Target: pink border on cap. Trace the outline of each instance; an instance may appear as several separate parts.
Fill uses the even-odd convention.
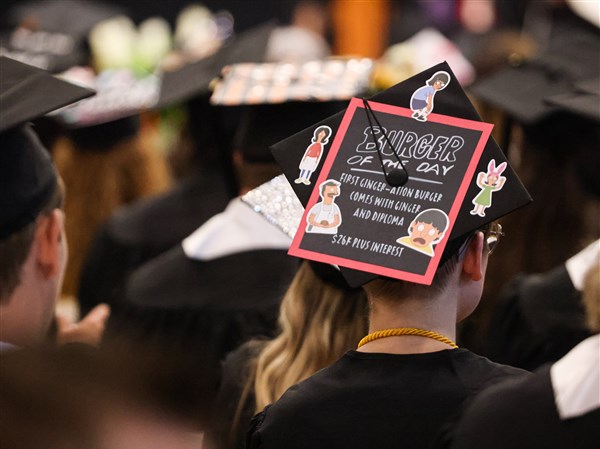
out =
[[[364,262],[357,261],[342,257],[317,252],[300,248],[300,244],[305,234],[305,227],[308,211],[319,201],[319,188],[313,189],[298,229],[287,254],[307,259],[372,273],[384,276],[422,284],[430,285],[437,269],[441,257],[454,225],[456,219],[484,148],[490,137],[493,125],[488,123],[458,118],[439,114],[431,113],[428,117],[428,122],[440,123],[460,128],[476,130],[482,133],[475,149],[448,215],[450,221],[444,237],[436,246],[435,252],[429,263],[424,275],[417,274]],[[358,98],[352,98],[336,134],[331,147],[315,185],[319,185],[327,179],[354,114],[358,108],[364,109],[363,100]],[[376,102],[368,101],[372,110],[410,118],[413,111],[409,109]]]

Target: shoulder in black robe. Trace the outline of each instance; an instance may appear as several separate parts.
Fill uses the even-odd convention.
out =
[[[600,409],[593,410],[581,416],[561,421],[556,407],[550,374],[550,367],[546,365],[538,370],[533,376],[523,379],[507,381],[484,392],[468,408],[455,433],[452,449],[590,449],[600,447]]]
[[[253,337],[262,336],[272,337],[275,332],[280,301],[297,269],[297,259],[288,256],[285,250],[255,250],[232,254],[212,260],[202,261],[189,258],[180,244],[170,250],[140,267],[130,276],[126,288],[124,302],[114,309],[108,322],[107,335],[124,333],[137,338],[156,339],[192,349],[196,344],[208,349],[219,359],[223,359],[227,353]]]
[[[221,174],[202,171],[183,181],[166,193],[152,198],[141,200],[131,205],[120,208],[96,234],[82,269],[78,297],[83,315],[101,301],[113,305],[122,299],[124,285],[130,273],[145,262],[161,254],[179,243],[208,219],[223,210],[229,200]]]
[[[495,361],[530,370],[535,369],[546,363],[557,361],[580,342],[590,335],[585,322],[585,313],[581,299],[581,294],[574,287],[565,266],[562,265],[544,274],[526,275],[519,275],[508,284],[501,294],[494,312],[491,324],[486,355]]]
[[[455,418],[465,400],[484,388],[505,378],[528,374],[521,370],[493,363],[464,349],[456,349],[424,354],[395,355],[349,351],[335,364],[320,371],[305,381],[292,387],[275,403],[253,419],[246,446],[251,449],[284,448],[288,449],[303,448],[359,448],[364,449],[429,448],[440,429]]]

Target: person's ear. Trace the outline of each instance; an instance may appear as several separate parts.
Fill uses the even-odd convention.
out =
[[[463,261],[462,268],[463,273],[467,275],[472,281],[478,281],[482,279],[485,271],[483,250],[484,248],[484,236],[482,232],[477,232],[468,245]]]
[[[59,209],[54,209],[52,212],[39,218],[37,223],[35,241],[37,250],[36,257],[37,265],[44,276],[48,278],[59,274],[61,269],[61,248],[63,236],[64,224],[64,213]]]

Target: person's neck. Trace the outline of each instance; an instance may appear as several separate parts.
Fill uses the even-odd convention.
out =
[[[326,205],[331,205],[333,202],[333,198],[329,197],[325,197],[323,200],[323,203]]]
[[[21,347],[35,347],[43,342],[53,319],[57,293],[49,283],[39,282],[32,276],[30,267],[32,262],[28,260],[22,270],[22,281],[16,288],[9,297],[5,299],[0,307],[0,340]]]
[[[446,296],[434,298],[408,298],[398,301],[381,301],[374,298],[371,302],[369,333],[388,329],[407,328],[415,328],[434,332],[453,341],[456,337],[456,301]],[[401,354],[425,353],[439,351],[453,348],[448,344],[428,337],[408,335],[392,336],[376,339],[360,347],[357,351],[366,352]]]

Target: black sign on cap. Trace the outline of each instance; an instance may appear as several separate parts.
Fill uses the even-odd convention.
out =
[[[68,104],[92,95],[93,91],[61,80],[41,70],[4,57],[0,57],[0,177],[2,184],[0,191],[0,239],[3,239],[22,228],[35,219],[56,186],[56,173],[49,155],[27,122]]]
[[[290,250],[290,254],[309,259],[339,265],[350,285],[360,285],[381,275],[429,285],[447,246],[457,249],[453,244],[465,235],[531,201],[530,196],[508,164],[504,155],[490,136],[492,125],[482,122],[447,64],[441,63],[367,100],[355,97],[345,112],[329,118],[273,146],[273,153],[306,209]],[[322,137],[319,142],[318,129],[330,129]],[[320,160],[314,160],[314,155],[320,152]]]

